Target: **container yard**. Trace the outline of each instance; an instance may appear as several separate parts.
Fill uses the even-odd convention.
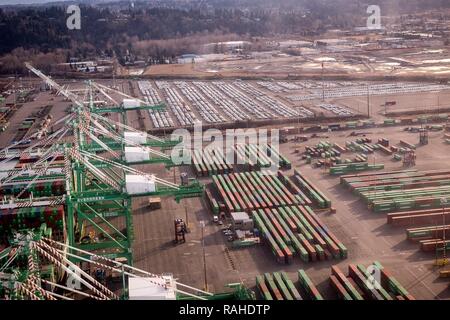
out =
[[[294,256],[298,256],[303,262],[312,262],[324,260],[337,259],[345,259],[348,253],[346,248],[328,229],[315,215],[311,208],[306,206],[292,207],[281,207],[277,209],[261,209],[252,212],[252,216],[255,222],[257,228],[267,242],[277,261],[281,263],[291,263]]]
[[[327,309],[314,305],[313,313],[364,317],[367,312],[345,311],[344,301],[389,301],[413,312],[409,304],[395,301],[450,300],[450,1],[368,1],[184,0],[146,1],[88,0],[0,0],[0,81],[0,300],[74,300],[89,303],[95,300],[173,300],[163,315],[172,318],[281,318],[278,310],[289,311],[280,300],[295,304],[293,314],[303,316],[310,304],[339,304]]]
[[[86,275],[102,282],[95,287],[110,300],[119,297],[121,289],[110,290],[113,277],[121,274],[121,269],[101,264],[96,259],[122,267],[130,273],[126,286],[130,291],[128,299],[135,297],[134,289],[144,277],[172,284],[161,292],[165,299],[362,300],[450,299],[445,258],[449,243],[450,204],[444,201],[450,194],[449,187],[447,115],[441,113],[421,116],[386,117],[383,108],[372,104],[369,118],[363,101],[358,111],[356,100],[369,93],[387,100],[438,90],[445,93],[448,87],[441,84],[391,84],[336,81],[294,80],[194,80],[190,79],[100,80],[85,82],[52,80],[33,68],[32,72],[55,90],[30,92],[29,98],[5,111],[6,125],[0,140],[0,229],[1,239],[0,262],[7,262],[8,248],[17,246],[13,234],[33,230],[37,237],[29,243],[46,264],[42,266],[42,280],[52,282],[65,272],[62,266],[49,263],[66,244],[72,247],[69,258],[84,267],[94,265]],[[177,164],[171,159],[172,150],[181,140],[171,141],[171,131],[180,128],[191,130],[198,123],[225,133],[227,129],[279,129],[280,145],[253,143],[245,139],[231,144],[229,149],[209,146],[203,141],[203,149],[188,147],[192,162]],[[368,266],[377,266],[380,275],[379,286],[368,287]],[[26,290],[15,293],[26,299]],[[7,295],[13,290],[0,291]]]
[[[367,175],[345,176],[341,176],[341,184],[346,185],[355,194],[361,197],[370,209],[377,213],[410,210],[414,209],[437,208],[448,205],[441,202],[448,197],[447,178],[448,171],[444,170],[422,171],[409,170],[392,173],[393,172],[381,172],[375,175],[365,174]]]
[[[341,300],[415,300],[415,297],[410,294],[390,273],[380,262],[376,261],[370,266],[380,269],[380,278],[373,281],[373,285],[369,285],[371,275],[363,264],[353,265],[348,265],[348,274],[346,275],[336,266],[332,266],[328,278],[332,292],[327,291],[326,296],[328,299]],[[324,300],[324,296],[310,278],[305,270],[301,269],[297,271],[297,278],[295,281],[291,280],[286,272],[282,271],[264,274],[256,276],[256,290],[262,300]]]

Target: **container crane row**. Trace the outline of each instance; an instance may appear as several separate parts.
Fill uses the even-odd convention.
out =
[[[126,125],[126,111],[161,109],[165,105],[147,106],[145,102],[98,83],[88,81],[82,99],[26,62],[27,68],[72,103],[70,113],[55,122],[60,128],[21,151],[15,150],[16,142],[0,151],[0,163],[6,163],[14,159],[32,155],[37,159],[34,163],[26,163],[7,172],[0,180],[1,199],[0,210],[7,210],[20,224],[11,227],[7,234],[14,246],[15,255],[11,256],[9,250],[7,257],[13,259],[32,255],[35,260],[29,270],[14,270],[3,283],[12,298],[44,299],[70,299],[71,295],[100,299],[118,299],[108,289],[87,274],[81,272],[82,282],[87,291],[81,291],[63,286],[54,279],[43,279],[37,271],[38,256],[46,259],[65,276],[73,276],[81,270],[77,265],[90,257],[96,257],[97,267],[100,261],[111,263],[115,266],[112,271],[128,270],[126,276],[130,277],[137,271],[146,276],[156,276],[132,267],[132,244],[134,236],[131,205],[133,198],[147,196],[174,196],[177,202],[184,198],[201,196],[205,188],[196,180],[187,185],[178,185],[132,167],[133,164],[154,163],[164,163],[167,167],[174,166],[167,153],[152,148],[169,148],[180,143],[153,136]],[[95,89],[114,105],[103,109],[95,106]],[[113,121],[103,115],[112,112],[122,113],[124,123]],[[129,102],[119,105],[110,92],[137,102],[130,106]],[[129,150],[147,155],[144,160],[133,161],[128,155]],[[27,225],[27,218],[36,215],[40,224]],[[181,294],[202,299],[197,295],[174,288]],[[48,221],[55,225],[62,226],[60,230],[47,226]],[[119,265],[115,260],[126,258],[127,264]],[[57,194],[53,192],[55,182],[60,183]],[[157,281],[158,285],[166,285],[166,279]],[[194,289],[205,296],[209,293]],[[55,214],[63,207],[62,215]],[[5,254],[0,252],[0,263]],[[48,288],[58,288],[58,293]],[[33,211],[21,213],[28,208]],[[187,287],[174,281],[175,285]],[[50,215],[45,210],[53,210]],[[62,242],[54,242],[57,238]],[[52,241],[52,235],[57,237]]]
[[[181,283],[174,279],[170,279],[163,275],[156,274],[134,267],[130,265],[85,251],[62,242],[56,241],[46,236],[48,230],[44,227],[37,231],[22,233],[16,233],[11,241],[11,246],[0,252],[0,293],[11,299],[52,300],[69,300],[80,299],[109,300],[128,299],[128,289],[126,283],[132,278],[137,278],[144,282],[161,288],[166,291],[172,291],[177,294],[199,300],[206,300],[214,296],[213,294]],[[114,274],[122,278],[122,288],[113,293],[106,285],[93,277],[72,261],[80,261],[106,273]],[[53,278],[42,273],[43,265],[49,262],[58,267],[58,276]],[[65,283],[56,281],[57,277],[66,279]],[[69,285],[73,282],[75,286]]]

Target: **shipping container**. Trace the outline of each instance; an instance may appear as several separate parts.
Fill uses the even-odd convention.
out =
[[[303,300],[300,294],[297,289],[294,285],[292,281],[291,281],[286,273],[287,272],[281,271],[280,274],[284,282],[290,293],[295,300]]]
[[[355,265],[348,265],[349,275],[362,290],[364,293],[366,299],[375,300],[384,300],[383,298],[377,290],[372,286],[368,285],[368,282],[365,275],[361,273]]]
[[[319,292],[316,287],[309,278],[304,270],[300,269],[299,271],[298,269],[298,279],[300,284],[312,300],[324,300],[322,296]]]
[[[268,301],[273,300],[272,296],[268,288],[265,283],[263,276],[256,276],[256,286],[258,290],[259,293],[263,299],[264,300]]]
[[[362,296],[356,288],[349,280],[340,270],[337,266],[332,266],[331,269],[332,276],[334,276],[343,286],[348,293],[349,293],[353,300],[363,300]]]
[[[275,272],[273,274],[273,278],[276,284],[284,299],[285,300],[294,300],[294,299],[291,294],[284,282],[280,274],[281,273]]]
[[[345,300],[353,300],[349,293],[348,293],[342,285],[335,276],[331,275],[330,278],[330,284],[332,288],[336,291],[339,298]]]
[[[275,300],[284,300],[280,291],[277,287],[274,281],[272,276],[268,273],[264,273],[264,278],[268,288]]]

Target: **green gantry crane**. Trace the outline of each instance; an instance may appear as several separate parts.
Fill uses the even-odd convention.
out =
[[[170,299],[185,300],[254,300],[254,293],[246,288],[242,283],[228,284],[232,291],[225,293],[213,294],[179,282],[170,275],[160,275],[139,269],[128,264],[73,247],[64,242],[56,241],[50,238],[52,231],[44,223],[39,229],[22,231],[14,233],[10,240],[10,246],[0,251],[0,299],[5,298],[12,300],[77,300],[82,299],[105,300],[124,300],[131,299],[131,281],[135,279],[139,281],[139,286],[153,286],[172,294]],[[122,284],[113,290],[110,285],[115,280]],[[86,267],[81,268],[73,261],[81,261]],[[84,270],[95,270],[93,276]]]
[[[37,141],[30,147],[24,150],[25,153],[33,152],[36,148],[43,149],[40,160],[21,170],[16,170],[0,183],[22,183],[23,190],[0,203],[0,209],[11,209],[24,207],[47,206],[58,204],[65,204],[64,231],[70,246],[111,258],[126,258],[132,265],[132,253],[133,229],[131,203],[133,198],[151,196],[174,196],[177,201],[184,198],[202,196],[204,188],[197,180],[187,185],[178,185],[158,178],[152,174],[133,169],[130,165],[148,163],[165,163],[167,167],[173,165],[169,156],[163,152],[151,149],[150,146],[169,147],[181,142],[168,141],[152,136],[121,123],[112,121],[100,114],[107,112],[120,112],[124,114],[134,108],[126,108],[119,106],[112,108],[96,108],[94,100],[94,87],[104,93],[107,87],[88,81],[87,91],[89,98],[87,104],[73,93],[65,89],[31,65],[25,64],[30,70],[73,103],[72,112],[55,123],[63,123],[61,128],[47,137]],[[24,192],[39,182],[60,178],[64,174],[65,195],[34,197],[32,191],[30,197],[24,197]],[[149,153],[148,159],[133,162],[126,158],[127,147],[140,150],[141,154]],[[64,167],[59,174],[49,174],[53,161],[62,156],[64,160]],[[9,147],[0,151],[5,162],[12,158],[8,153]],[[127,131],[132,133],[146,140],[135,141],[127,135]],[[142,106],[149,111],[153,106]],[[155,109],[159,109],[163,106],[159,105]]]
[[[123,108],[118,107],[96,110],[91,87],[89,102],[87,106],[75,95],[27,64],[28,68],[74,103],[72,112],[54,123],[63,123],[61,128],[42,139],[36,141],[22,152],[11,151],[14,145],[0,150],[0,162],[6,162],[23,154],[38,154],[39,160],[20,169],[11,170],[0,182],[0,187],[11,186],[11,194],[3,197],[0,203],[0,209],[15,209],[34,207],[50,207],[54,205],[65,205],[62,231],[53,230],[43,223],[38,228],[22,225],[8,234],[10,247],[0,250],[0,297],[7,296],[11,299],[30,299],[34,300],[51,299],[129,299],[128,281],[132,278],[139,278],[152,284],[174,292],[176,299],[195,299],[206,300],[229,299],[254,299],[254,294],[239,283],[230,285],[234,292],[215,294],[206,292],[180,283],[174,279],[141,270],[132,266],[132,254],[133,228],[131,208],[132,199],[136,197],[153,196],[173,196],[178,201],[184,198],[201,196],[205,188],[197,181],[180,186],[131,167],[134,163],[162,163],[173,165],[167,155],[150,147],[168,148],[180,141],[167,141],[149,136],[144,142],[132,140],[126,132],[144,136],[146,135],[122,123],[115,123],[100,114],[107,112],[123,112]],[[104,271],[114,272],[122,277],[122,289],[120,293],[111,291],[107,285],[79,268],[81,263],[87,263]],[[44,192],[36,197],[34,188],[38,183],[65,182],[65,193],[60,195]],[[147,160],[134,162],[126,157],[127,148],[140,148],[153,156]],[[84,287],[68,286],[70,278]],[[54,165],[61,157],[64,161],[63,168]],[[55,233],[62,234],[61,241],[55,241]],[[105,90],[102,85],[94,86]],[[128,263],[122,263],[124,257]]]

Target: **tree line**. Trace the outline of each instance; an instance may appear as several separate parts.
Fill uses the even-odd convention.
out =
[[[65,5],[57,5],[0,9],[0,73],[22,72],[21,59],[34,60],[45,67],[49,60],[68,62],[70,57],[85,59],[101,56],[115,56],[121,59],[128,51],[157,60],[166,57],[172,57],[187,52],[196,53],[201,44],[207,41],[217,41],[258,37],[270,37],[282,34],[291,34],[308,37],[320,35],[331,28],[340,28],[344,29],[363,25],[366,18],[364,1],[329,0],[287,0],[283,1],[267,0],[209,0],[207,10],[193,6],[189,9],[153,7],[137,1],[135,8],[130,8],[129,2],[125,2],[121,5],[81,5],[81,30],[69,30],[66,25],[67,14]],[[405,3],[404,8],[409,5],[416,9],[424,6],[423,1],[411,0],[395,0]],[[425,3],[447,4],[447,0],[430,0]],[[393,0],[380,0],[389,9]],[[277,8],[276,3],[282,3]]]

